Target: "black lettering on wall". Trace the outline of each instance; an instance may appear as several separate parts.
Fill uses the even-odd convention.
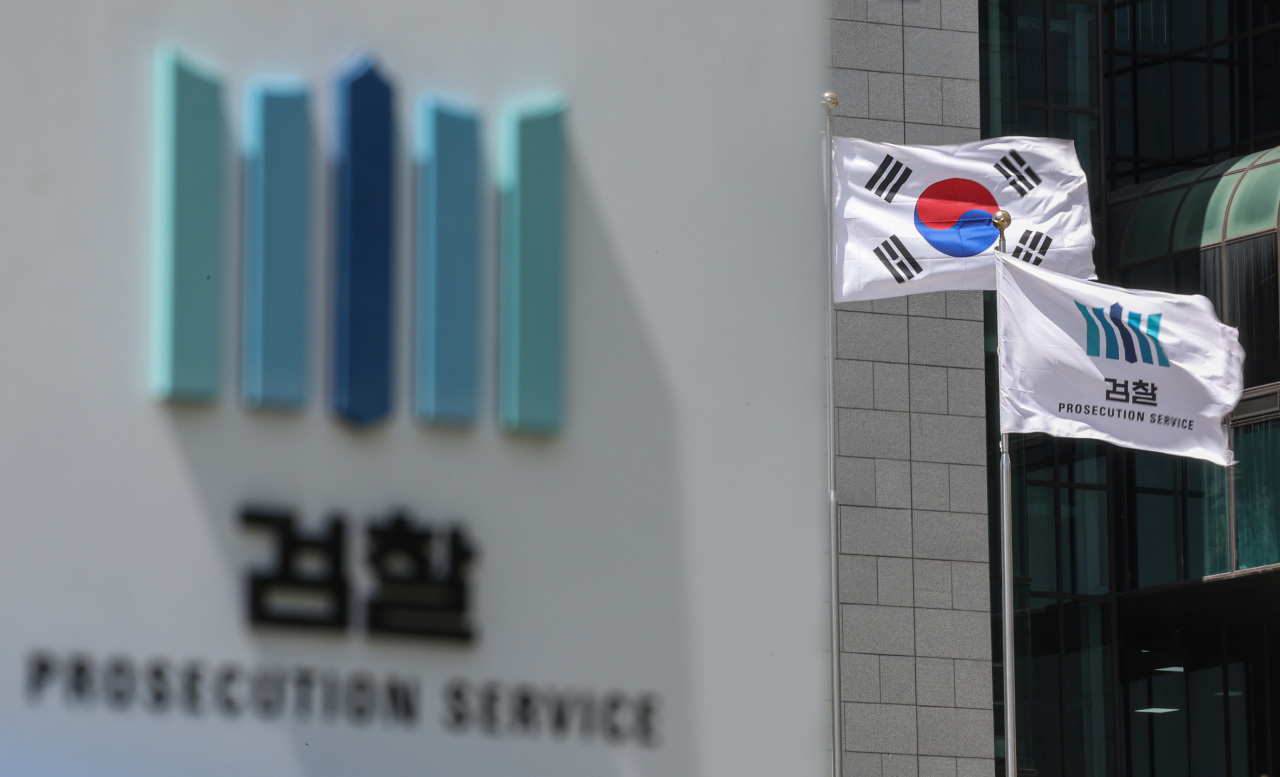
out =
[[[527,735],[534,735],[538,734],[537,693],[531,686],[523,685],[516,688],[511,697],[512,717],[512,729]]]
[[[622,742],[626,737],[627,731],[620,719],[622,712],[627,705],[626,696],[619,692],[611,692],[605,696],[602,712],[602,734],[606,741],[616,744]]]
[[[180,674],[181,681],[180,685],[181,703],[186,712],[192,715],[201,715],[202,709],[201,686],[204,679],[203,669],[199,663],[192,662],[185,665]]]
[[[26,677],[26,694],[29,701],[33,702],[37,701],[42,697],[45,690],[54,680],[57,668],[57,658],[47,651],[35,651],[28,657]]]
[[[496,736],[500,733],[499,708],[501,699],[500,686],[495,682],[488,682],[481,688],[479,701],[480,713],[480,727],[486,733],[492,736]]]
[[[252,705],[256,713],[261,717],[267,719],[275,718],[283,714],[285,703],[285,691],[286,677],[283,672],[276,670],[259,671],[253,678],[251,688]]]
[[[165,712],[170,705],[172,693],[167,663],[162,660],[158,659],[149,662],[145,670],[146,686],[146,700],[148,709],[157,713]]]
[[[341,711],[340,688],[340,680],[336,675],[329,673],[322,677],[322,688],[323,710],[324,717],[328,720],[332,720],[339,716]]]
[[[133,664],[127,657],[116,657],[108,661],[102,676],[103,693],[106,701],[109,706],[117,710],[124,710],[131,706],[134,700],[136,692],[136,674]]]
[[[276,548],[274,568],[251,573],[247,587],[247,605],[251,622],[258,625],[278,625],[311,628],[345,630],[349,621],[349,584],[346,574],[345,551],[345,522],[339,517],[331,517],[324,532],[306,537],[296,529],[294,514],[288,511],[265,508],[246,508],[240,518],[245,527],[266,530],[272,534]]]
[[[91,657],[83,655],[74,655],[68,662],[66,689],[67,698],[72,701],[80,703],[88,703],[93,699],[94,669]]]
[[[593,736],[595,731],[597,720],[597,711],[595,698],[588,694],[583,694],[578,697],[578,704],[580,712],[580,735],[583,740],[590,740]]]
[[[215,684],[215,702],[219,710],[224,716],[233,718],[239,716],[242,706],[235,696],[235,687],[241,676],[240,670],[235,665],[226,665],[219,670]]]
[[[639,697],[634,706],[635,721],[634,738],[641,745],[652,748],[657,746],[657,712],[658,700],[656,696],[651,694],[647,694]]]
[[[102,709],[120,713],[142,708],[153,714],[204,715],[205,709],[229,719],[249,717],[265,721],[291,719],[303,723],[317,718],[365,727],[380,719],[385,726],[414,730],[423,711],[420,681],[412,676],[358,672],[343,674],[301,666],[243,666],[232,662],[212,664],[196,660],[152,658],[142,662],[120,654],[100,659],[83,653],[36,650],[26,656],[24,686],[30,704],[52,697],[71,707],[85,708],[102,699]],[[530,683],[478,682],[456,677],[443,687],[441,724],[448,731],[461,734],[478,728],[485,736],[566,740],[576,729],[583,742],[597,738],[614,746],[630,742],[650,748],[659,743],[658,698],[655,694],[630,695],[617,689],[601,695],[589,691],[542,688]]]
[[[367,604],[367,622],[370,633],[394,634],[469,641],[475,636],[468,617],[469,597],[467,571],[476,554],[473,544],[461,527],[453,527],[445,531],[415,524],[406,511],[399,511],[384,520],[370,524],[366,531],[369,566],[377,582],[377,587]]]
[[[542,698],[547,708],[547,716],[549,729],[555,738],[563,738],[569,733],[571,721],[571,714],[573,706],[569,697],[565,694],[554,692],[542,694]]]
[[[386,680],[385,691],[386,701],[384,709],[384,718],[390,722],[410,726],[417,722],[419,691],[418,684],[414,681],[391,677]]]
[[[375,714],[376,700],[376,687],[371,676],[365,673],[355,673],[348,680],[345,697],[347,718],[351,723],[361,726],[369,724]]]
[[[455,680],[447,684],[444,691],[445,713],[443,721],[445,728],[456,733],[462,733],[470,724],[470,717],[468,701],[469,695],[469,683],[464,680]]]
[[[311,670],[303,668],[295,671],[294,676],[294,705],[295,715],[300,719],[306,719],[311,716],[313,703],[313,693],[315,681],[314,674]]]

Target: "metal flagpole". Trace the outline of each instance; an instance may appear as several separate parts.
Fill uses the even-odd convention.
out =
[[[1004,703],[1006,777],[1017,777],[1016,686],[1015,682],[1014,633],[1014,587],[1012,477],[1008,434],[1002,432],[1000,442],[1001,508],[1002,649]],[[1011,215],[1002,209],[993,214],[992,223],[999,231],[998,252],[1005,252],[1005,230],[1011,223]]]
[[[835,92],[825,92],[822,99],[826,114],[823,150],[823,178],[825,189],[824,203],[826,214],[826,254],[824,266],[828,281],[827,302],[827,344],[826,366],[828,458],[828,498],[829,516],[831,629],[832,671],[831,681],[832,703],[832,777],[842,777],[842,709],[840,693],[840,616],[838,592],[838,520],[835,481],[836,448],[833,375],[834,345],[834,277],[833,250],[834,209],[832,160],[833,138],[832,110],[839,104]]]
[[[1017,777],[1016,714],[1016,693],[1014,663],[1014,610],[1013,595],[1014,591],[1012,480],[1008,434],[1001,434],[1000,448],[1001,504],[1002,625],[1005,741],[1006,777]]]

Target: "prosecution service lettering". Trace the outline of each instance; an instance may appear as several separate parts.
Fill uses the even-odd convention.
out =
[[[1195,420],[1156,413],[1148,414],[1144,411],[1121,408],[1112,408],[1089,404],[1059,402],[1057,412],[1061,415],[1078,415],[1093,416],[1143,422],[1161,426],[1174,427],[1190,431],[1194,429]]]
[[[631,744],[649,748],[659,747],[660,698],[656,693],[599,692],[584,688],[560,689],[531,684],[453,679],[437,694],[442,708],[439,715],[424,714],[420,679],[391,673],[379,676],[365,670],[343,673],[311,666],[245,666],[233,661],[179,660],[152,658],[142,661],[120,654],[103,660],[78,651],[63,655],[46,650],[31,651],[26,662],[26,695],[29,705],[49,704],[58,697],[65,706],[125,713],[140,709],[155,715],[176,714],[199,720],[211,712],[224,719],[253,718],[269,723],[287,719],[306,724],[345,724],[362,728],[380,722],[380,729],[414,730],[424,720],[436,720],[448,732],[459,736],[470,732],[516,739],[595,742],[616,746]]]

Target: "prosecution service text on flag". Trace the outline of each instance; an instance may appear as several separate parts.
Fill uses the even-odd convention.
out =
[[[1060,437],[1078,437],[1102,440],[1133,448],[1202,459],[1228,466],[1232,459],[1222,421],[1241,398],[1243,354],[1235,329],[1220,323],[1206,297],[1131,290],[1074,279],[1003,255],[997,259],[997,288],[1001,432],[1041,432]]]
[[[1006,137],[953,146],[902,146],[845,138],[834,138],[834,191],[835,299],[839,302],[884,298],[930,291],[995,288],[994,251],[999,234],[991,215],[1003,208],[1013,220],[1006,234],[1007,248],[1020,260],[1081,278],[1095,278],[1092,260],[1093,238],[1086,180],[1070,140]]]

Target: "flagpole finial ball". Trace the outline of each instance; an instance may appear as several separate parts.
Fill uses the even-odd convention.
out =
[[[823,104],[828,110],[833,109],[838,106],[838,96],[833,92],[827,92],[823,94]]]
[[[1011,224],[1011,215],[1006,211],[1002,209],[992,214],[992,225],[1002,232]]]

